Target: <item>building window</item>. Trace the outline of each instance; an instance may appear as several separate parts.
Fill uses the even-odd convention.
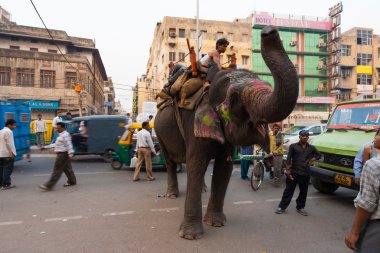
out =
[[[185,38],[185,29],[179,29],[179,38]]]
[[[207,30],[202,30],[200,33],[201,38],[203,39],[207,39]]]
[[[44,88],[54,88],[55,86],[55,71],[47,70],[41,70],[40,73],[40,77],[41,87]]]
[[[65,88],[68,89],[73,89],[77,81],[77,77],[76,72],[66,72],[65,75]]]
[[[243,65],[247,65],[248,63],[249,56],[242,55],[242,63]]]
[[[349,45],[342,45],[342,56],[351,56],[351,46]]]
[[[380,48],[378,48],[378,57],[380,60]]]
[[[370,63],[372,60],[372,54],[366,54],[358,53],[357,56],[357,65],[370,65]]]
[[[175,58],[176,54],[175,52],[169,52],[169,61],[175,61],[176,60],[176,56]]]
[[[357,74],[357,84],[366,85],[372,85],[372,75],[361,74]]]
[[[223,38],[223,32],[217,32],[216,37],[217,40]]]
[[[179,61],[185,61],[185,53],[183,52],[179,52]]]
[[[10,67],[0,67],[0,85],[6,86],[5,85],[9,86],[10,84],[10,71],[11,71]]]
[[[227,38],[227,39],[230,43],[234,40],[233,39],[234,34],[232,33],[228,33]]]
[[[174,38],[176,37],[176,28],[169,28],[169,37]]]
[[[27,113],[20,113],[20,122],[28,122],[29,120],[29,114]]]
[[[360,45],[372,45],[372,31],[364,30],[357,30],[357,44]]]
[[[20,46],[16,46],[10,45],[10,49],[19,50],[20,50]]]
[[[343,69],[342,67],[341,72],[342,76],[345,80],[345,78],[350,78],[351,76],[351,69]]]
[[[162,56],[162,63],[164,63],[164,53]]]
[[[59,51],[56,50],[48,49],[48,52],[51,53],[57,53]]]
[[[34,85],[34,69],[18,68],[16,70],[16,85],[18,86],[29,87],[33,87]]]
[[[30,48],[30,51],[33,51],[38,52],[38,48]]]

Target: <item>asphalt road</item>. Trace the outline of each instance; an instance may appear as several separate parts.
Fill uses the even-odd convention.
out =
[[[251,190],[249,182],[240,179],[239,165],[235,166],[225,201],[226,227],[216,228],[204,225],[205,233],[202,239],[191,241],[180,238],[177,232],[183,216],[184,199],[186,183],[186,173],[179,173],[180,197],[174,200],[156,196],[166,192],[166,172],[153,172],[157,180],[150,182],[144,180],[145,172],[141,174],[141,182],[132,182],[133,171],[125,170],[115,171],[106,163],[96,156],[77,157],[73,164],[79,185],[72,187],[62,187],[66,179],[64,174],[52,192],[43,192],[37,187],[49,178],[54,160],[54,155],[33,155],[31,163],[24,160],[16,163],[12,178],[16,188],[0,191],[0,252],[121,252],[242,252],[265,253],[280,252],[314,253],[328,252],[341,253],[352,252],[345,247],[343,238],[351,226],[354,214],[353,199],[357,192],[340,189],[333,195],[321,195],[310,186],[306,209],[310,215],[306,217],[299,215],[295,209],[295,200],[291,204],[285,214],[278,215],[274,213],[282,194],[284,183],[276,189],[267,179],[257,193]],[[205,209],[209,195],[209,191],[203,194],[203,204]],[[210,186],[211,166],[206,175],[206,183]]]

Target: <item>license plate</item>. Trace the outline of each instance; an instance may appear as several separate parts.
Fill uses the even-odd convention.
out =
[[[339,184],[347,186],[351,186],[352,182],[352,181],[351,177],[342,175],[340,174],[336,174],[335,177],[335,182]]]

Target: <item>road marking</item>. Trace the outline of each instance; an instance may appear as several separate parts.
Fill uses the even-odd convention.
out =
[[[237,205],[252,204],[255,202],[251,201],[236,201],[238,202],[233,202],[233,204]]]
[[[61,221],[76,220],[81,219],[84,217],[82,216],[73,216],[69,217],[65,217],[57,218],[53,218],[45,219],[45,222],[50,222]]]
[[[166,212],[175,211],[179,210],[179,207],[173,207],[171,208],[167,208],[155,209],[151,209],[152,212]]]
[[[22,221],[10,221],[6,222],[0,222],[0,226],[11,225],[16,225],[21,224],[24,222]]]
[[[119,212],[105,213],[101,215],[105,217],[107,216],[111,216],[124,215],[133,214],[136,212],[134,211],[121,211],[123,212]]]
[[[120,174],[124,172],[85,172],[77,173],[77,172],[74,174],[79,175],[89,175],[104,174],[113,174],[120,173]],[[47,174],[36,174],[32,176],[38,177],[47,176],[51,176],[51,173]]]

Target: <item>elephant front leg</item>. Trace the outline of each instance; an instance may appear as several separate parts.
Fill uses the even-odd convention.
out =
[[[167,175],[167,190],[165,196],[172,199],[177,198],[179,194],[178,182],[177,175],[177,164],[173,162],[169,161],[166,161]]]
[[[187,191],[185,203],[185,211],[184,216],[179,232],[179,236],[183,238],[191,240],[201,238],[203,234],[202,213],[202,205],[201,200],[202,186],[204,182],[204,173],[207,167],[208,162],[202,162],[202,164],[191,162],[187,164]]]
[[[226,157],[215,159],[214,169],[211,187],[211,193],[206,213],[204,217],[204,222],[208,225],[216,227],[220,227],[224,225],[227,220],[223,210],[225,196],[228,184],[232,173],[233,165],[232,161],[226,161]]]

